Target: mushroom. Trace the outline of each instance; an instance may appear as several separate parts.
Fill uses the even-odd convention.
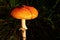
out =
[[[38,12],[37,9],[33,8],[35,7],[23,5],[23,7],[17,7],[14,9],[13,9],[11,13],[12,17],[16,18],[17,19],[21,19],[22,28],[19,29],[23,31],[22,36],[23,36],[23,40],[26,40],[26,31],[27,29],[26,24],[26,20],[29,20],[34,19],[38,16]]]

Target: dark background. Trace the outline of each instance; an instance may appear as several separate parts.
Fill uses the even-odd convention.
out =
[[[19,31],[19,29],[21,26],[21,20],[13,18],[10,14],[12,9],[19,6],[25,5],[32,6],[36,8],[38,10],[39,14],[37,18],[32,20],[28,20],[26,21],[27,23],[26,24],[28,28],[27,33],[27,40],[56,40],[60,39],[60,9],[59,11],[60,7],[59,3],[60,5],[60,0],[0,0],[0,40],[18,40],[22,39],[21,36],[21,31]]]

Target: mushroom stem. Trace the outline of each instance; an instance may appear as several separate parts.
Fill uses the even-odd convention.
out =
[[[23,18],[21,22],[22,24],[22,28],[27,29],[26,24],[26,20],[24,19]]]
[[[19,30],[22,30],[22,34],[23,40],[26,40],[26,31],[27,29],[25,19],[23,19],[21,20],[22,26],[23,27]]]

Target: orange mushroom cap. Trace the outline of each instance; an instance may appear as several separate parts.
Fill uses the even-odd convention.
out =
[[[33,8],[35,7],[28,6],[24,6],[22,7],[13,9],[11,13],[11,14],[14,18],[21,19],[33,19],[37,17],[38,16],[38,12],[37,9]]]

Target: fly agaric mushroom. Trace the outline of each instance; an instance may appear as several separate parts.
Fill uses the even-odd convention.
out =
[[[29,20],[36,18],[38,16],[38,12],[35,8],[30,6],[25,6],[24,4],[24,6],[19,8],[19,7],[12,10],[11,14],[14,18],[19,19],[21,19],[22,27],[23,28],[20,28],[25,32],[21,34],[23,34],[23,37],[25,37],[25,39],[22,40],[26,40],[26,35],[26,31],[23,30],[26,30],[27,29],[26,24],[26,22],[24,21]]]

